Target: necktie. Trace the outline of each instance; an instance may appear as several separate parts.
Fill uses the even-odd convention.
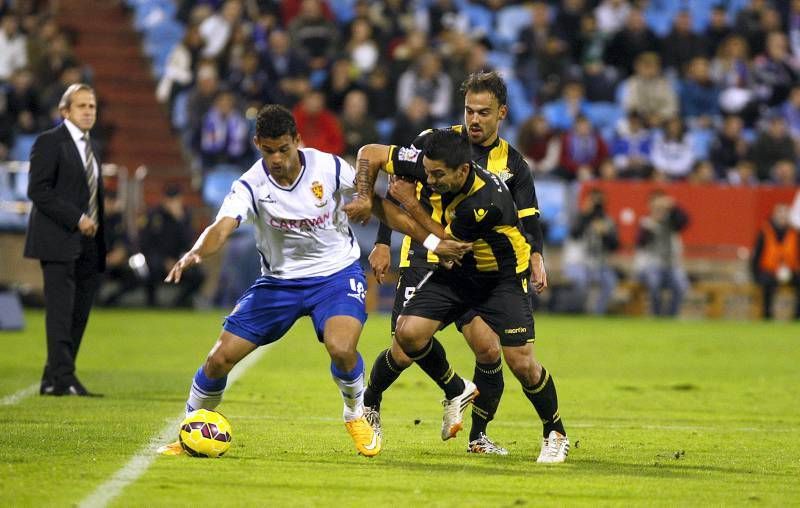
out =
[[[97,194],[98,184],[94,169],[94,155],[91,146],[88,133],[85,133],[82,138],[85,143],[85,168],[88,188],[90,193],[89,200],[89,206],[88,213],[90,218],[96,223],[98,222],[98,209]]]

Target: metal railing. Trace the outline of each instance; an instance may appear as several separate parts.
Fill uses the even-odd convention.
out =
[[[27,196],[29,164],[27,161],[0,162],[0,231],[23,231],[27,228],[28,218],[32,205]],[[128,231],[132,241],[137,241],[137,219],[144,209],[144,201],[143,182],[148,173],[147,166],[139,166],[131,176],[126,167],[112,163],[103,163],[101,169],[106,189],[112,188],[116,190],[117,196],[123,203],[123,214]]]

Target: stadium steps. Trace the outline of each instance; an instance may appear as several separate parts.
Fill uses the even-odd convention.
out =
[[[141,37],[134,27],[132,14],[122,2],[115,0],[60,0],[57,18],[60,25],[76,35],[74,51],[82,63],[91,66],[94,86],[103,105],[101,117],[113,126],[113,133],[107,148],[106,160],[127,167],[130,173],[143,164],[149,168],[149,176],[145,184],[145,201],[150,205],[159,202],[164,185],[169,182],[179,182],[189,190],[190,172],[180,148],[179,140],[170,127],[168,113],[155,99],[155,81],[152,75],[149,59],[144,55]]]

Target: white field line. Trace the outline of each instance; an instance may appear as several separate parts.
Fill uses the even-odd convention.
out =
[[[35,383],[31,385],[1,399],[0,400],[0,406],[9,406],[14,405],[31,396],[37,393],[40,387],[40,383]]]
[[[156,451],[158,447],[174,439],[177,427],[185,416],[182,414],[177,417],[169,419],[166,425],[122,467],[113,474],[110,478],[100,485],[89,495],[80,502],[78,506],[84,508],[93,508],[104,507],[121,494],[124,489],[144,474],[158,456]],[[257,363],[270,346],[265,346],[259,348],[249,355],[236,366],[228,377],[227,388],[231,387],[250,367]]]
[[[571,421],[566,424],[567,429],[590,429],[597,428],[608,429],[633,430],[676,431],[680,432],[691,431],[711,431],[740,432],[744,433],[753,432],[764,432],[765,428],[749,427],[729,427],[723,424],[718,426],[700,425],[662,425],[640,424],[631,423],[625,424],[598,422],[577,422]],[[293,416],[266,415],[259,416],[228,414],[230,418],[238,421],[245,420],[256,420],[287,421],[297,419]],[[538,421],[532,420],[527,422],[517,421],[508,422],[496,421],[492,423],[492,427],[509,427],[513,428],[524,427],[538,428]],[[341,418],[305,415],[302,419],[319,422],[341,422]],[[770,429],[769,433],[796,433],[798,430],[796,426],[790,426],[783,428]],[[405,418],[393,417],[382,417],[382,421],[400,425],[409,421]],[[438,424],[434,418],[428,421]]]

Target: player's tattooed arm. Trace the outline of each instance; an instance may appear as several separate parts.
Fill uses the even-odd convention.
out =
[[[173,282],[177,284],[180,282],[183,271],[194,265],[200,264],[205,257],[212,255],[221,249],[232,232],[239,226],[239,220],[229,217],[221,217],[205,229],[198,238],[191,250],[182,256],[172,268],[165,278],[165,282]]]
[[[386,145],[370,144],[362,147],[357,154],[356,173],[356,187],[357,197],[345,205],[343,209],[351,221],[362,223],[366,223],[369,219],[372,209],[375,181],[378,173],[389,161],[390,147]]]
[[[363,199],[371,200],[374,189],[375,180],[378,172],[371,169],[370,160],[365,158],[359,158],[357,161],[356,188],[357,187],[358,196]]]
[[[432,242],[434,244],[430,249],[444,261],[459,260],[463,255],[472,250],[472,244],[458,241],[451,239],[445,233],[441,237],[430,233],[402,209],[389,201],[376,196],[373,201],[373,213],[383,222],[391,228],[407,235],[416,241],[427,246]]]

